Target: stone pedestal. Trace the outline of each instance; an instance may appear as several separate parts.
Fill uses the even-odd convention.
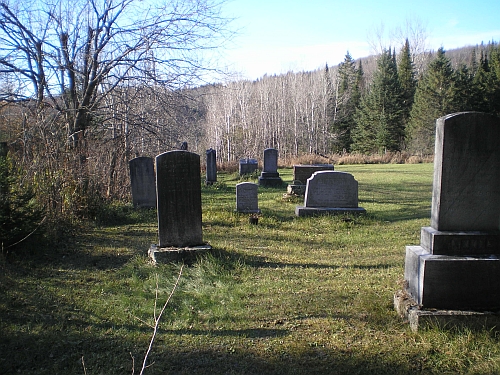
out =
[[[406,290],[421,315],[434,309],[479,312],[500,310],[500,118],[483,113],[471,112],[449,115],[438,119],[436,123],[436,141],[433,189],[431,212],[431,227],[422,227],[420,246],[406,246],[405,272]]]

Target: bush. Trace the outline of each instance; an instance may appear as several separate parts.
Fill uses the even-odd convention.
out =
[[[22,183],[20,170],[16,170],[11,159],[7,156],[0,156],[0,246],[3,254],[7,254],[15,245],[19,243],[38,228],[43,216],[43,211],[39,206],[37,202],[32,188]]]

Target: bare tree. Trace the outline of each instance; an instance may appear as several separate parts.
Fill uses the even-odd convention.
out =
[[[131,81],[136,84],[165,86],[174,89],[199,83],[203,75],[214,68],[207,66],[202,58],[202,52],[220,47],[229,33],[226,27],[229,20],[221,17],[221,2],[217,0],[176,0],[163,3],[153,0],[146,3],[138,0],[60,0],[52,1],[38,0],[17,2],[6,0],[0,0],[0,72],[16,77],[18,88],[13,92],[2,92],[2,98],[30,99],[35,100],[39,109],[48,104],[63,117],[67,128],[67,134],[74,146],[78,146],[89,127],[105,106],[105,98],[116,89]]]
[[[46,204],[57,215],[65,212],[86,215],[91,206],[96,207],[102,197],[122,197],[126,194],[127,162],[132,153],[145,150],[166,150],[168,144],[174,143],[182,132],[190,132],[200,139],[186,124],[188,118],[195,117],[185,96],[186,89],[200,84],[209,74],[212,78],[221,71],[212,59],[232,34],[228,27],[231,20],[222,16],[224,0],[22,0],[0,0],[0,102],[23,108],[16,122],[18,134],[16,142]],[[159,143],[152,147],[154,137]]]

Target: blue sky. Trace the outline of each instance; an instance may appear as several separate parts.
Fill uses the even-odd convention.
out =
[[[383,39],[385,44],[391,43],[391,34],[398,28],[405,28],[406,24],[418,26],[427,33],[426,44],[427,49],[437,50],[441,46],[447,49],[478,44],[492,40],[500,42],[500,0],[421,0],[417,1],[361,0],[304,0],[229,0],[224,9],[227,16],[236,18],[231,26],[240,30],[232,45],[226,51],[226,63],[230,65],[230,69],[241,73],[243,78],[256,79],[265,74],[277,74],[289,71],[313,70],[322,67],[327,63],[331,66],[341,63],[348,49],[354,59],[370,55],[373,51],[370,47],[369,41],[378,40],[377,33],[383,29]]]

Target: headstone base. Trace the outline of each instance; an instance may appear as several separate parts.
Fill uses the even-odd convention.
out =
[[[346,214],[365,214],[366,210],[362,207],[350,208],[323,208],[325,207],[318,208],[301,206],[297,206],[295,210],[295,214],[300,217],[311,216],[331,215]]]
[[[500,231],[491,231],[487,232],[481,231],[439,231],[431,227],[421,227],[421,246],[427,251],[435,255],[443,254],[446,255],[452,254],[458,256],[466,256],[500,254]]]
[[[283,184],[283,180],[279,177],[264,177],[260,176],[258,179],[258,182],[259,186],[266,187],[281,187]]]
[[[153,264],[178,262],[182,261],[187,263],[191,263],[195,261],[197,257],[210,251],[213,248],[209,245],[203,245],[191,247],[177,248],[174,247],[162,248],[155,244],[152,244],[148,251],[148,255],[151,260]]]
[[[460,310],[495,310],[500,309],[500,258],[494,255],[481,257],[438,255],[431,254],[420,246],[406,246],[405,280],[408,284],[408,292],[418,305],[429,308]]]
[[[415,300],[410,296],[406,290],[399,290],[394,295],[394,308],[401,317],[407,320],[412,331],[416,332],[423,329],[436,327],[449,329],[459,327],[466,327],[470,329],[484,329],[500,331],[500,313],[488,311],[481,312],[477,311],[425,309],[419,307]]]

